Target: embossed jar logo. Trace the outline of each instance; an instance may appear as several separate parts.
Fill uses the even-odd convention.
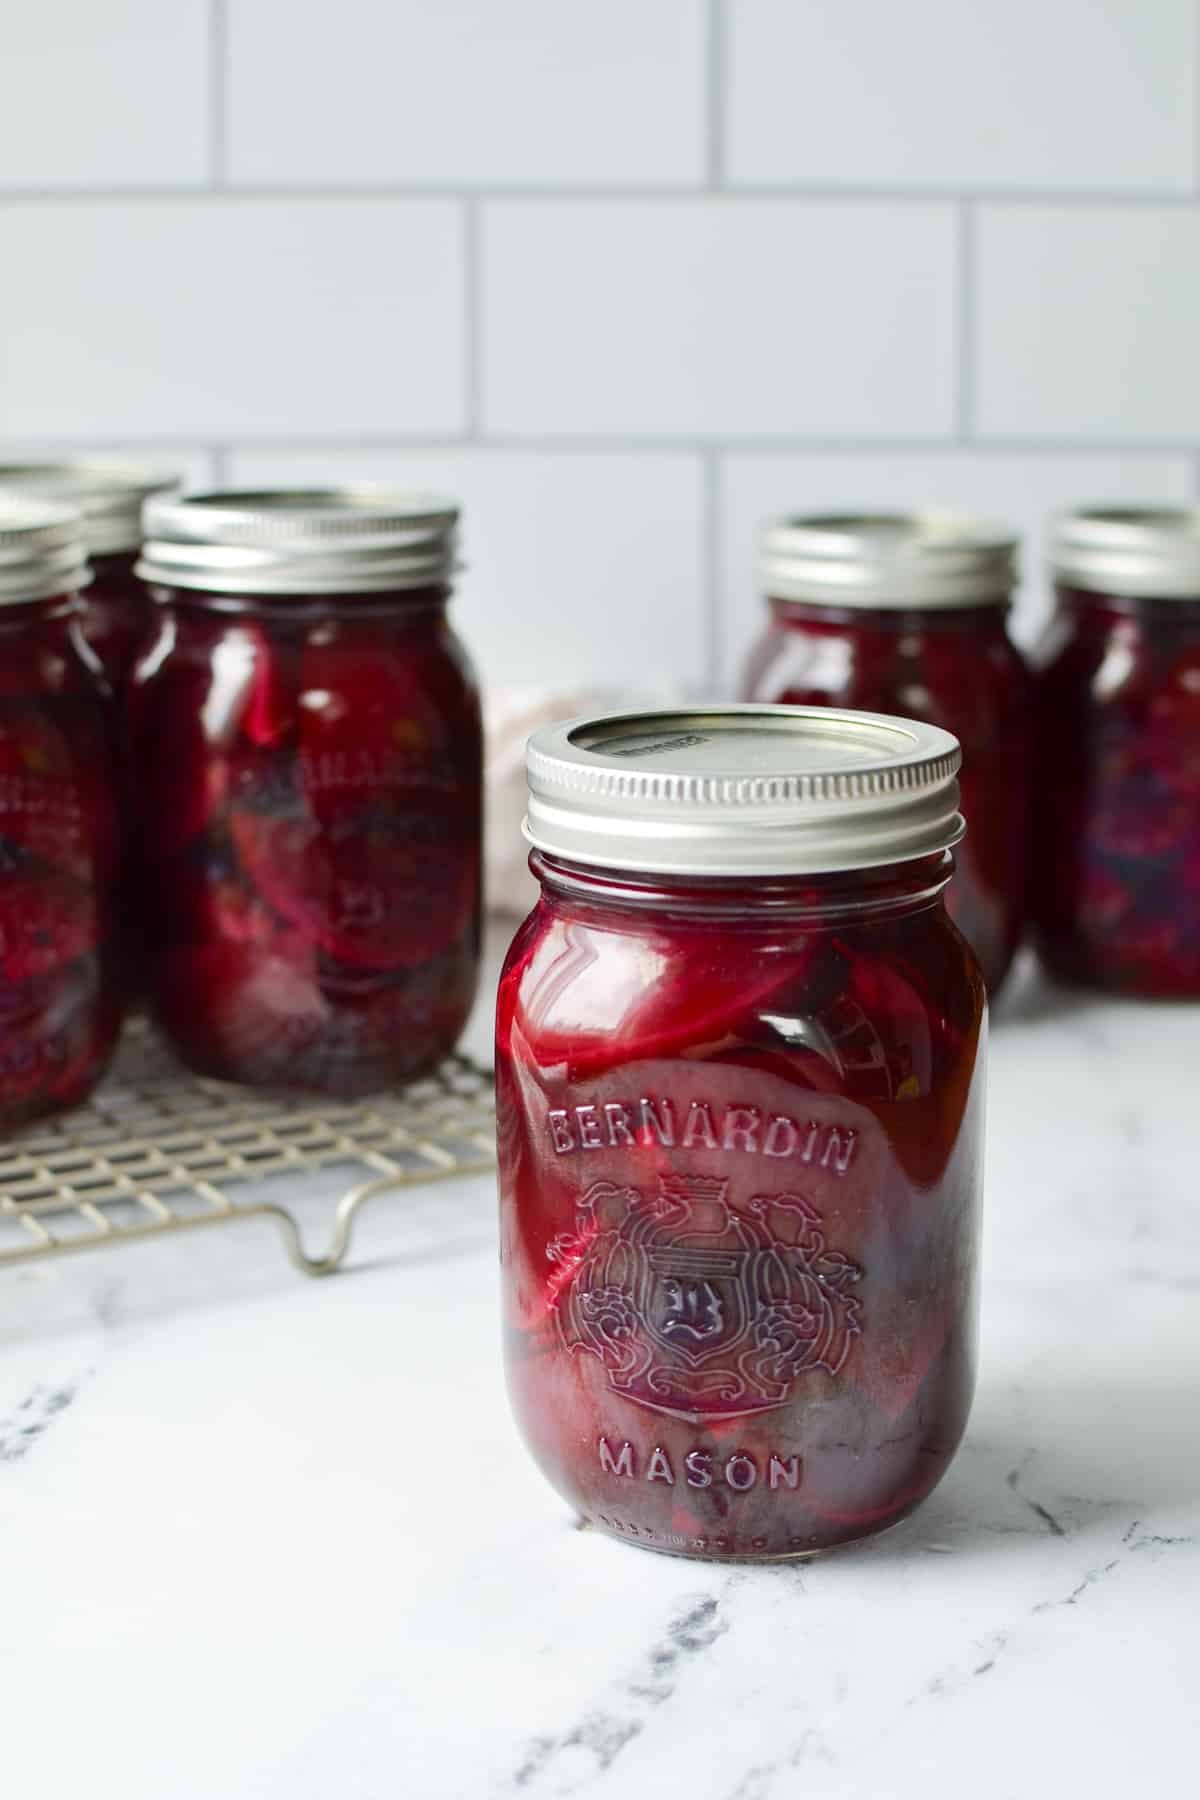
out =
[[[702,1176],[661,1176],[655,1194],[603,1180],[591,1184],[577,1202],[576,1231],[558,1235],[548,1246],[559,1329],[568,1351],[595,1355],[606,1369],[612,1390],[648,1409],[693,1421],[762,1412],[786,1404],[798,1377],[817,1368],[836,1376],[860,1330],[860,1301],[851,1291],[863,1270],[838,1251],[827,1249],[820,1213],[807,1199],[793,1194],[753,1196],[743,1212],[728,1203],[728,1180]]]

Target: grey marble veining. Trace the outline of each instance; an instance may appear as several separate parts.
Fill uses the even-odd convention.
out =
[[[1180,1791],[1200,1747],[1194,1681],[1200,1584],[1200,1009],[1117,1006],[1022,984],[1003,1006],[992,1035],[982,1371],[966,1446],[930,1502],[887,1536],[812,1563],[758,1570],[660,1558],[580,1529],[526,1460],[507,1416],[498,1358],[493,1182],[483,1178],[376,1202],[365,1216],[352,1270],[322,1284],[296,1278],[267,1225],[23,1269],[0,1278],[0,1741],[8,1786],[25,1800],[82,1792],[125,1800],[322,1800],[374,1796],[701,1796],[715,1800],[921,1800],[970,1792],[978,1800],[1024,1800],[1063,1789],[1101,1799]]]

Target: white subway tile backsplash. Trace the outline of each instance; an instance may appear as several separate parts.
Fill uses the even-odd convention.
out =
[[[433,5],[427,0],[342,0],[335,13],[282,0],[230,0],[232,176],[244,182],[586,184],[698,183],[704,170],[703,111],[704,0],[604,0],[604,4],[564,4],[559,0],[459,0]]]
[[[995,206],[981,208],[977,229],[976,310],[976,426],[983,437],[1093,437],[1130,442],[1200,438],[1200,360],[1196,353],[1200,263],[1200,206],[1055,207]]]
[[[733,182],[972,188],[1018,187],[1061,191],[1191,191],[1194,175],[1197,20],[1192,0],[976,0],[903,0],[903,4],[864,0],[738,0],[728,7],[729,74],[727,79],[729,172]]]
[[[1045,573],[1045,527],[1050,514],[1080,502],[1188,502],[1193,495],[1191,459],[1186,455],[1061,454],[954,451],[883,456],[869,453],[731,455],[723,459],[721,490],[722,649],[720,690],[728,694],[736,689],[744,656],[767,616],[755,567],[759,532],[765,521],[793,512],[879,510],[928,506],[952,507],[1009,523],[1021,532],[1023,577],[1014,619],[1014,634],[1027,645],[1035,639],[1048,614],[1049,588]]]
[[[452,202],[366,200],[270,202],[215,198],[189,202],[11,205],[4,211],[5,276],[0,285],[0,430],[5,438],[163,435],[187,440],[288,432],[454,431],[464,420],[463,330],[464,301],[460,213]]]
[[[203,183],[209,169],[208,0],[103,0],[39,0],[34,4],[6,7],[0,61],[0,188],[99,187],[126,184],[148,187]]]
[[[783,435],[945,436],[953,426],[955,219],[946,206],[744,200],[622,201],[495,201],[485,207],[483,273],[484,415],[487,428],[502,434]]]
[[[46,0],[7,21],[0,75],[0,460],[94,448],[183,464],[190,486],[221,479],[379,477],[445,485],[464,496],[468,568],[455,610],[493,685],[707,686],[715,626],[726,689],[761,616],[752,542],[760,518],[792,508],[950,504],[1010,517],[1031,539],[1016,629],[1028,641],[1045,610],[1038,544],[1046,513],[1080,499],[1187,500],[1200,483],[1200,370],[1194,350],[1200,243],[1200,0],[577,0],[344,1],[334,14],[277,0]]]
[[[561,454],[433,448],[427,450],[241,453],[233,458],[230,479],[235,483],[317,484],[350,480],[380,480],[453,495],[463,506],[463,559],[453,617],[490,687],[700,687],[705,675],[707,632],[701,559],[701,484],[697,458],[685,454],[570,451]]]

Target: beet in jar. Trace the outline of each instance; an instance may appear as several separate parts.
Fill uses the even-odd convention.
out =
[[[1052,553],[1057,592],[1057,610],[1039,651],[1038,703],[1040,750],[1048,775],[1038,795],[1034,911],[1040,953],[1057,977],[1132,995],[1200,998],[1200,510],[1100,508],[1074,511],[1057,521]]]
[[[66,462],[0,466],[0,487],[56,501],[79,512],[92,577],[83,593],[81,620],[84,635],[99,659],[114,690],[120,691],[151,621],[152,609],[144,587],[134,572],[141,541],[141,513],[145,499],[179,487],[177,475],[147,467],[99,458]]]
[[[1031,774],[1032,682],[1024,661],[1007,634],[1007,620],[1015,574],[1015,538],[1009,530],[948,512],[795,517],[778,521],[765,532],[761,568],[771,619],[751,654],[742,686],[745,700],[849,707],[915,716],[950,730],[963,745],[962,806],[969,828],[947,896],[949,915],[972,943],[993,996],[1003,982],[1022,935],[1025,917]]]
[[[0,499],[0,1021],[0,1128],[6,1131],[84,1100],[101,1076],[114,1047],[121,1022],[115,896],[118,868],[118,828],[111,718],[103,677],[81,634],[79,593],[88,576],[80,518],[60,505],[6,496]]]
[[[481,731],[478,692],[468,659],[447,620],[458,511],[448,503],[377,488],[216,494],[150,502],[141,572],[158,602],[158,629],[131,677],[128,701],[146,984],[157,1016],[180,1055],[194,1070],[225,1079],[351,1096],[384,1088],[428,1071],[452,1049],[471,1007],[477,979],[481,880]]]
[[[542,896],[507,954],[497,1005],[497,1090],[506,1358],[511,1400],[526,1443],[549,1480],[588,1523],[634,1543],[687,1556],[773,1558],[808,1555],[886,1529],[930,1494],[960,1443],[973,1389],[986,997],[979,966],[942,905],[960,827],[954,738],[926,724],[834,709],[743,706],[584,720],[538,732],[530,742],[528,832]]]

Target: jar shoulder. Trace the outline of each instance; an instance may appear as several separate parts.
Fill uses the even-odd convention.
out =
[[[638,1060],[661,1058],[724,1060],[772,1070],[799,1084],[873,1098],[905,1097],[928,1091],[977,1041],[986,1003],[975,959],[939,904],[884,922],[847,922],[840,927],[715,930],[649,920],[613,928],[541,904],[517,933],[502,972],[497,1020],[499,1058],[519,1054],[542,1069],[567,1064],[576,1078]]]
[[[247,708],[299,715],[309,727],[337,722],[340,729],[354,731],[391,718],[399,729],[410,712],[450,726],[467,743],[478,743],[482,733],[479,690],[469,653],[442,617],[407,623],[367,616],[356,619],[273,619],[264,615],[167,606],[160,608],[129,679],[130,707],[136,721],[167,716],[174,725],[204,715],[207,734],[214,719],[229,720]]]
[[[1162,609],[1152,616],[1135,610],[1076,612],[1063,608],[1053,617],[1036,648],[1037,692],[1043,713],[1063,702],[1085,704],[1091,712],[1113,711],[1133,704],[1152,705],[1161,699],[1180,699],[1193,705],[1200,682],[1200,610],[1190,608],[1174,616]]]
[[[967,738],[1021,717],[1032,703],[1032,676],[1025,658],[999,624],[974,633],[958,628],[857,627],[852,623],[769,622],[750,652],[743,675],[742,697],[767,702],[831,704],[923,716]]]

